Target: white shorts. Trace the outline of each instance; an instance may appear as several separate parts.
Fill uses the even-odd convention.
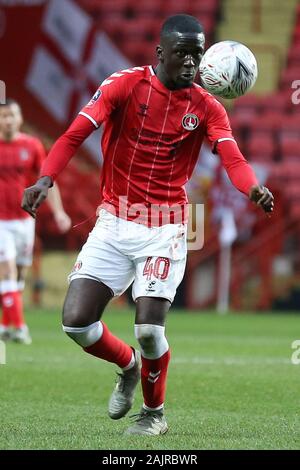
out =
[[[115,296],[121,295],[130,285],[134,280],[132,294],[134,302],[138,297],[144,296],[165,298],[172,302],[177,288],[183,277],[185,268],[187,248],[186,239],[187,227],[183,224],[170,224],[152,228],[116,217],[102,208],[95,226],[78,256],[69,278],[70,282],[75,279],[83,278],[94,279],[108,286]]]
[[[31,218],[25,218],[27,219],[9,220],[0,220],[0,262],[9,261],[7,260],[15,259],[17,265],[24,266],[30,266],[32,262],[32,255],[34,242],[35,228],[35,221]]]

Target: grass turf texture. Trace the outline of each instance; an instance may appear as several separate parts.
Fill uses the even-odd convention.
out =
[[[300,367],[291,363],[292,348],[291,343],[296,339],[300,339],[299,316],[284,314],[250,314],[219,316],[212,313],[201,314],[173,311],[169,315],[167,336],[172,349],[172,359],[169,370],[166,411],[170,432],[160,437],[139,437],[123,436],[123,432],[130,423],[128,416],[116,422],[107,417],[107,403],[114,384],[117,367],[87,355],[61,332],[59,313],[41,311],[26,313],[33,338],[32,346],[7,343],[7,365],[0,365],[1,420],[0,425],[0,449],[155,449],[300,449],[299,393],[300,385]],[[133,331],[134,311],[108,310],[104,319],[114,333],[134,345]],[[141,391],[139,387],[133,409],[129,414],[138,412],[142,402]]]

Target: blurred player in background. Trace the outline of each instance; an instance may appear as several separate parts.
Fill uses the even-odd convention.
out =
[[[27,344],[32,343],[28,328],[25,322],[22,301],[22,292],[24,288],[26,268],[31,265],[35,225],[33,219],[21,209],[21,202],[24,188],[38,176],[42,163],[46,156],[45,151],[40,141],[36,138],[19,131],[23,121],[19,104],[9,98],[6,103],[0,105],[0,293],[2,308],[2,318],[0,324],[0,339],[6,340],[10,339]],[[59,230],[64,233],[70,228],[71,222],[63,208],[58,188],[56,185],[49,194],[49,203]]]
[[[151,435],[164,434],[168,429],[164,413],[167,371],[170,358],[170,350],[165,334],[166,316],[184,273],[186,261],[186,217],[187,199],[184,186],[193,172],[204,136],[208,137],[213,149],[217,152],[235,187],[268,212],[273,211],[273,197],[267,188],[259,186],[256,176],[240,152],[232,134],[225,109],[214,97],[194,83],[195,78],[204,49],[204,32],[197,19],[188,15],[174,15],[165,22],[161,31],[160,44],[157,48],[158,66],[136,67],[115,73],[103,82],[89,103],[85,106],[65,133],[55,144],[42,167],[41,178],[24,192],[23,207],[35,218],[37,209],[47,195],[48,189],[84,140],[103,123],[105,124],[102,140],[104,160],[101,178],[101,202],[99,218],[79,256],[70,277],[70,284],[63,310],[63,330],[88,353],[118,365],[122,370],[109,402],[109,416],[113,419],[122,418],[132,406],[134,391],[140,376],[140,353],[112,334],[100,319],[108,302],[125,291],[133,281],[133,298],[136,303],[135,336],[141,348],[141,379],[144,401],[143,406],[126,432],[130,434]]]

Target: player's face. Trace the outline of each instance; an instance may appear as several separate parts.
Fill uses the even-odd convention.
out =
[[[5,139],[10,139],[14,137],[14,136],[19,130],[22,123],[22,117],[20,107],[15,103],[5,106],[0,106],[0,132],[1,136]]]
[[[159,58],[163,82],[169,89],[178,89],[191,86],[194,80],[199,67],[200,62],[204,52],[204,33],[181,33],[173,32],[168,37],[164,38],[161,45],[157,49],[158,58]]]

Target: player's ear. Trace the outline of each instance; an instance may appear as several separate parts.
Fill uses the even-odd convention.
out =
[[[157,57],[159,60],[159,61],[163,62],[164,58],[163,46],[159,45],[156,47],[156,51]]]

